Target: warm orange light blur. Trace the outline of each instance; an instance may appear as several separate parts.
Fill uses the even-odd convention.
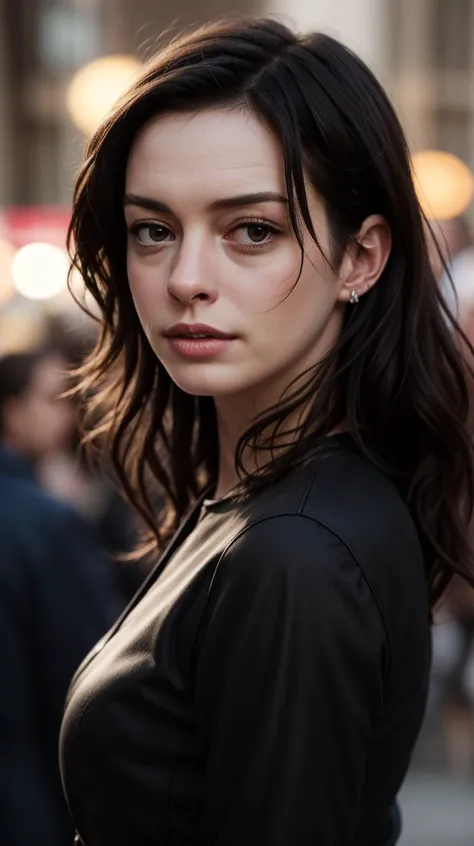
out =
[[[466,164],[457,157],[447,152],[436,150],[423,150],[413,155],[412,162],[414,179],[419,201],[426,216],[431,219],[444,220],[459,216],[466,210],[472,199],[474,192],[474,176]]]
[[[79,69],[72,79],[67,92],[67,108],[73,122],[87,137],[95,131],[111,110],[116,102],[130,86],[141,68],[140,62],[131,55],[109,55],[91,62]]]

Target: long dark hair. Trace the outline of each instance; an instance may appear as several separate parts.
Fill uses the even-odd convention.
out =
[[[284,159],[291,224],[302,249],[302,224],[315,238],[304,186],[305,172],[325,204],[332,235],[332,263],[337,267],[350,241],[354,241],[364,219],[375,213],[383,215],[391,229],[393,247],[381,279],[356,307],[347,308],[340,339],[325,359],[291,386],[282,401],[255,422],[239,443],[235,460],[241,473],[243,497],[299,466],[320,449],[326,435],[344,423],[361,450],[377,465],[400,479],[424,545],[433,603],[441,596],[455,571],[474,583],[467,529],[473,507],[474,465],[469,426],[468,372],[459,353],[459,342],[472,350],[443,301],[429,261],[422,217],[414,189],[407,146],[401,126],[384,91],[364,63],[339,42],[321,33],[299,37],[273,19],[211,25],[174,41],[146,66],[144,73],[91,140],[86,161],[77,179],[69,243],[74,262],[100,309],[102,326],[97,346],[80,371],[82,392],[87,398],[86,441],[110,457],[122,487],[149,524],[158,543],[174,528],[203,489],[217,477],[217,430],[213,399],[187,395],[174,384],[149,345],[138,320],[129,289],[126,266],[126,233],[122,207],[127,159],[136,131],[157,114],[225,106],[245,106],[261,118],[280,140]],[[270,450],[286,438],[289,446],[257,473],[245,473],[244,456],[247,448]],[[161,525],[154,510],[154,487],[158,485],[167,496],[169,521]],[[290,412],[309,400],[311,409],[296,433],[288,431]]]

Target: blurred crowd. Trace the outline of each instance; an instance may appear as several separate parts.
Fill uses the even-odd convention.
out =
[[[443,741],[444,763],[449,774],[462,779],[474,777],[474,590],[460,579],[456,579],[435,616],[433,631],[433,658],[430,694],[428,704],[428,718],[437,720]],[[469,222],[464,216],[432,223],[433,231],[438,246],[431,240],[433,265],[436,269],[441,289],[446,301],[457,318],[470,342],[474,345],[474,236]],[[447,265],[447,273],[442,258]]]
[[[61,788],[58,761],[58,738],[66,693],[72,677],[83,658],[116,620],[144,578],[143,566],[126,559],[139,541],[138,521],[114,488],[108,473],[91,474],[80,451],[76,400],[63,394],[72,386],[68,372],[80,362],[83,352],[77,339],[57,320],[52,320],[41,347],[6,353],[0,359],[0,648],[0,844],[15,846],[37,843],[49,846],[71,845],[73,833]]]

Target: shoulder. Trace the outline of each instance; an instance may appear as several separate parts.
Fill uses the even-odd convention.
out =
[[[61,526],[65,524],[76,524],[80,519],[73,507],[49,494],[32,480],[18,478],[9,480],[3,500],[1,520],[6,523],[14,516],[25,525],[39,522],[45,530],[50,526]]]
[[[339,538],[355,559],[376,600],[387,628],[395,639],[400,636],[400,609],[403,608],[406,629],[423,628],[429,618],[428,591],[425,561],[420,536],[414,520],[404,499],[391,479],[356,449],[337,453],[318,463],[308,475],[306,493],[301,505],[301,514],[310,515],[329,531]]]
[[[269,615],[274,611],[283,616],[291,609],[308,609],[309,613],[325,614],[330,607],[332,613],[347,601],[351,604],[373,605],[374,613],[378,612],[371,596],[371,590],[353,553],[339,537],[312,517],[301,513],[280,513],[266,515],[249,523],[234,536],[222,554],[215,572],[210,594],[215,602],[224,595],[232,596],[234,604],[243,608],[262,599]]]
[[[317,654],[325,653],[334,670],[339,655],[358,653],[358,667],[366,660],[379,668],[383,678],[388,674],[390,663],[390,642],[381,612],[372,591],[351,551],[336,535],[312,518],[300,513],[282,513],[268,515],[248,524],[235,535],[222,554],[215,570],[201,618],[197,635],[197,654],[202,658],[202,644],[214,644],[216,650],[223,650],[223,644],[233,644],[232,649],[250,649],[252,660],[261,665],[263,652],[268,656],[279,655],[278,661],[286,661],[291,653],[294,657],[290,663],[315,664]]]
[[[404,525],[413,541],[417,543],[417,532],[405,502],[392,480],[352,444],[348,437],[329,452],[315,458],[268,489],[259,499],[252,511],[257,516],[288,514],[303,515],[336,528],[349,539],[357,525],[368,529],[373,533],[375,516],[385,526]]]
[[[76,551],[88,545],[91,530],[79,513],[70,505],[50,495],[33,482],[26,479],[11,479],[5,491],[0,484],[0,497],[2,504],[0,511],[0,548],[3,552],[2,558],[6,566],[13,560],[26,563],[48,562],[53,564],[65,555],[71,556]]]
[[[278,531],[278,525],[283,518],[293,516],[293,521],[285,520],[285,525],[293,527],[293,532],[296,536],[304,518],[314,524],[313,533],[321,536],[328,532],[338,540],[362,569],[368,579],[377,582],[380,575],[386,578],[404,573],[409,578],[424,582],[424,563],[419,534],[406,503],[392,481],[348,441],[344,441],[342,446],[315,460],[279,483],[263,495],[252,511],[250,524],[262,524],[259,534],[264,531],[263,526],[268,523],[267,532]]]
[[[358,608],[377,617],[390,642],[401,643],[418,629],[424,633],[429,619],[428,596],[423,556],[417,530],[405,502],[389,478],[354,448],[334,451],[280,482],[249,506],[246,524],[233,537],[222,555],[214,575],[213,590],[220,591],[232,588],[244,598],[264,589],[267,597],[312,596],[313,603],[327,615],[331,609]]]
[[[353,560],[352,554],[338,538],[311,516],[299,513],[281,512],[270,513],[249,521],[231,540],[222,554],[220,564],[226,567],[228,578],[245,578],[257,582],[268,577],[274,581],[278,576],[287,580],[293,579],[299,582],[305,573],[309,578],[313,575],[316,567],[326,568],[333,557],[339,558],[341,554],[348,560]],[[334,562],[328,569],[334,572]]]

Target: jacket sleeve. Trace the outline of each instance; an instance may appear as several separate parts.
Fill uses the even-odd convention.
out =
[[[269,519],[249,528],[229,547],[215,574],[197,643],[196,690],[200,727],[207,758],[207,778],[204,840],[213,846],[288,846],[291,842],[303,846],[348,846],[352,843],[367,756],[382,704],[387,645],[381,617],[360,567],[341,541],[317,522],[302,516],[292,515]]]
[[[38,575],[36,596],[38,660],[42,662],[43,670],[41,687],[49,714],[54,712],[54,721],[58,726],[62,718],[65,698],[71,679],[82,660],[115,621],[122,609],[118,588],[118,579],[114,577],[114,567],[100,547],[97,536],[90,526],[72,509],[64,507],[57,519],[54,533],[49,542],[48,557]]]
[[[18,539],[18,531],[6,533],[0,541],[0,843],[10,846],[24,846],[35,843],[51,846],[67,846],[72,842],[73,830],[61,789],[57,747],[63,704],[70,679],[80,661],[113,621],[115,613],[114,598],[107,591],[108,580],[104,572],[105,563],[93,536],[75,513],[58,505],[57,509],[47,510],[34,538]]]
[[[32,670],[31,637],[34,625],[28,615],[27,602],[9,578],[7,583],[1,578],[0,589],[0,771],[0,842],[14,846],[23,846],[34,841],[35,836],[46,838],[43,842],[57,846],[64,846],[61,812],[50,776],[45,766],[40,722],[39,726]],[[23,563],[11,557],[12,565]]]

